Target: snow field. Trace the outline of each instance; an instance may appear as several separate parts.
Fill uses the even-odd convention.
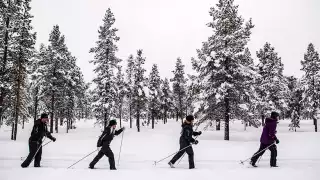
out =
[[[11,129],[5,128],[0,129],[0,180],[41,179],[51,180],[64,179],[77,179],[77,180],[98,178],[137,179],[143,180],[148,179],[226,179],[250,179],[268,180],[287,179],[294,180],[303,179],[314,180],[319,179],[320,161],[320,133],[313,132],[312,121],[301,121],[301,128],[294,132],[288,132],[288,121],[279,121],[277,135],[280,140],[278,147],[278,163],[280,167],[275,169],[269,167],[269,161],[270,153],[267,151],[262,158],[257,168],[251,168],[247,162],[242,166],[239,160],[245,160],[258,150],[261,130],[249,126],[244,133],[240,120],[231,124],[230,141],[223,141],[223,131],[207,130],[198,138],[199,144],[194,146],[196,169],[188,170],[187,154],[175,169],[170,169],[167,164],[172,156],[154,166],[153,163],[177,151],[179,147],[180,124],[170,119],[168,124],[164,125],[159,122],[154,130],[148,127],[142,127],[141,132],[137,133],[135,128],[131,129],[125,124],[126,129],[124,136],[120,162],[118,167],[118,158],[122,134],[114,138],[111,145],[116,161],[117,171],[110,171],[107,158],[103,157],[97,164],[95,170],[88,169],[88,165],[97,153],[96,152],[71,168],[65,169],[69,166],[96,149],[97,138],[101,133],[99,127],[93,125],[93,121],[88,120],[76,122],[77,129],[72,130],[67,135],[64,129],[60,129],[60,134],[52,134],[58,140],[44,147],[41,164],[43,168],[34,168],[32,163],[25,169],[20,168],[21,158],[28,155],[28,140],[33,123],[27,124],[25,130],[20,130],[16,142],[9,140]],[[202,126],[197,130],[202,130]]]

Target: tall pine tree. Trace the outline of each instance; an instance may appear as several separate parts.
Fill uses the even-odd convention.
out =
[[[26,92],[27,84],[28,66],[29,62],[34,54],[34,46],[36,38],[36,34],[32,32],[31,20],[33,16],[29,12],[31,9],[30,4],[30,0],[26,0],[21,2],[20,10],[18,15],[19,17],[15,25],[16,31],[15,35],[12,37],[13,49],[11,53],[14,60],[12,72],[13,92],[14,92],[12,97],[14,100],[14,112],[13,110],[14,118],[14,122],[13,135],[12,140],[16,140],[17,136],[18,125],[19,119],[24,119],[27,115],[24,113],[27,105],[27,96]]]
[[[234,0],[219,0],[218,4],[210,9],[210,16],[212,16],[212,21],[207,25],[213,30],[214,34],[208,38],[208,41],[203,43],[203,46],[201,50],[197,50],[199,61],[193,60],[193,64],[199,75],[199,77],[202,81],[204,88],[203,97],[206,101],[210,101],[216,104],[220,103],[221,110],[224,120],[225,132],[224,139],[229,141],[229,122],[240,103],[239,96],[246,93],[246,89],[243,85],[243,81],[245,81],[247,76],[251,75],[241,61],[241,57],[244,52],[245,47],[250,37],[253,26],[250,19],[245,25],[244,23],[244,19],[238,15],[238,6],[234,4]],[[214,116],[211,109],[206,109],[205,111],[207,116]],[[203,108],[211,108],[215,106],[208,105]]]
[[[142,118],[142,114],[146,111],[146,106],[147,100],[146,93],[144,87],[146,87],[147,83],[146,82],[146,78],[144,75],[145,71],[146,71],[143,67],[143,66],[145,62],[145,57],[143,57],[143,51],[138,49],[137,53],[137,57],[135,58],[134,67],[134,82],[132,98],[133,102],[133,113],[136,119],[136,121],[137,131],[140,132],[140,123]]]
[[[308,52],[304,54],[304,60],[301,61],[302,67],[302,69],[305,73],[302,80],[305,88],[304,89],[304,98],[303,100],[306,110],[311,117],[313,119],[315,128],[315,132],[317,132],[317,114],[319,113],[320,103],[320,61],[319,54],[315,49],[314,45],[311,42],[308,46],[307,51]]]
[[[154,129],[155,119],[156,118],[159,116],[160,112],[161,105],[160,102],[160,86],[161,80],[159,74],[158,67],[155,63],[152,67],[151,74],[150,72],[149,79],[149,86],[148,84],[149,90],[149,110],[151,115],[152,123],[152,129]]]
[[[90,53],[94,53],[94,60],[90,61],[97,67],[93,70],[96,74],[96,78],[93,80],[96,85],[95,94],[94,98],[95,106],[94,110],[96,117],[99,122],[104,122],[105,128],[111,117],[116,117],[116,110],[114,105],[117,98],[116,89],[115,75],[114,73],[120,61],[115,54],[118,50],[116,43],[120,38],[116,34],[119,29],[113,28],[115,21],[114,13],[112,13],[110,7],[106,12],[103,21],[103,25],[99,29],[99,39],[96,43],[96,47],[90,49]]]
[[[162,84],[161,85],[161,91],[162,91],[160,99],[162,112],[164,117],[163,116],[164,122],[165,125],[167,122],[168,117],[169,119],[169,114],[167,113],[171,113],[174,109],[172,108],[174,107],[173,102],[173,97],[172,92],[170,88],[169,81],[166,77]]]
[[[260,103],[257,107],[259,110],[262,120],[262,124],[264,124],[264,120],[267,114],[269,114],[273,111],[283,112],[283,107],[285,106],[285,102],[286,92],[288,92],[286,80],[283,75],[283,71],[284,67],[281,61],[281,59],[275,51],[275,47],[272,47],[270,43],[266,43],[262,49],[257,52],[257,56],[259,59],[259,63],[257,67],[258,69],[259,78],[257,80],[257,89],[256,89],[260,99]]]
[[[183,122],[183,118],[185,114],[185,110],[186,104],[185,106],[186,100],[186,82],[187,80],[184,75],[185,75],[184,68],[185,67],[182,63],[181,58],[177,58],[176,66],[174,71],[172,71],[174,74],[174,78],[171,79],[171,82],[173,82],[173,91],[174,101],[176,112],[176,118],[178,122],[178,117],[180,117],[182,124]]]
[[[126,81],[127,97],[127,102],[129,117],[130,128],[132,128],[132,124],[133,106],[133,96],[134,78],[134,59],[133,55],[130,55],[127,61],[126,77]]]

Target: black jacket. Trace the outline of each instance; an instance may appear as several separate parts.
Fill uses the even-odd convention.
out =
[[[39,119],[35,121],[34,124],[31,134],[31,135],[29,139],[31,141],[41,142],[44,136],[48,137],[49,139],[54,140],[54,139],[51,134],[47,129],[47,125],[45,123],[41,122],[41,120]]]
[[[192,126],[193,125],[189,124],[184,123],[182,126],[182,130],[180,140],[180,144],[184,144],[189,145],[191,143],[195,142],[195,139],[191,136],[198,136],[199,134],[199,132],[194,132],[192,128]]]
[[[102,134],[99,138],[97,143],[97,147],[101,147],[102,145],[102,149],[109,147],[109,146],[115,135],[119,135],[123,130],[123,129],[116,130],[114,129],[110,126],[106,127]]]

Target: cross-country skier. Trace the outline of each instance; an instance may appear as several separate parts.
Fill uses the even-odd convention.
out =
[[[180,150],[172,159],[168,164],[169,164],[171,168],[174,168],[174,163],[186,152],[188,155],[189,165],[189,169],[191,169],[195,168],[194,161],[194,154],[193,149],[191,145],[191,143],[196,144],[198,144],[198,140],[196,140],[191,136],[197,136],[201,135],[202,132],[201,131],[197,132],[194,132],[192,128],[193,124],[194,118],[192,115],[188,115],[182,126],[182,130],[180,140],[179,139],[180,146]]]
[[[126,129],[123,126],[121,129],[117,130],[115,130],[117,124],[116,120],[110,120],[109,125],[107,126],[102,134],[99,138],[97,144],[97,148],[102,147],[95,158],[93,160],[89,165],[89,168],[93,170],[95,165],[104,155],[108,157],[109,160],[110,170],[116,170],[115,164],[114,155],[110,147],[110,144],[114,137],[114,135],[118,135],[123,131]]]
[[[29,165],[33,159],[33,157],[35,158],[34,165],[34,167],[40,167],[40,163],[42,154],[42,140],[44,136],[48,137],[50,139],[54,142],[56,141],[56,138],[55,138],[48,132],[46,123],[48,122],[48,114],[44,113],[42,113],[40,118],[34,122],[34,125],[32,130],[31,135],[29,139],[29,154],[25,160],[21,165],[21,167],[25,168],[29,166]]]
[[[263,151],[261,151],[269,146],[271,147],[267,148],[271,151],[270,166],[273,167],[278,167],[276,162],[277,160],[277,147],[274,143],[275,141],[277,145],[279,142],[278,138],[276,136],[276,131],[278,120],[279,114],[276,112],[272,112],[270,118],[266,118],[265,123],[262,134],[260,140],[261,144],[259,149],[251,159],[251,160],[250,164],[254,167],[258,167],[254,164],[257,162],[258,158],[264,154],[265,150]]]

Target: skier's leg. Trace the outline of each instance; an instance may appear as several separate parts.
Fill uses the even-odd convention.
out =
[[[275,144],[269,147],[270,152],[271,150],[270,166],[272,167],[276,167],[277,165],[277,146]]]
[[[96,156],[89,165],[90,168],[94,168],[95,164],[104,156],[104,153],[100,150]]]
[[[110,147],[107,149],[106,150],[106,154],[105,154],[108,158],[109,160],[110,170],[116,170],[115,163],[114,155]]]
[[[186,152],[188,155],[189,165],[189,169],[191,169],[195,168],[194,161],[194,152],[192,146],[188,146],[190,147],[186,148]]]
[[[176,154],[175,155],[171,160],[172,161],[168,162],[173,164],[179,159],[180,159],[181,156],[186,152],[186,148],[187,146],[183,144],[180,144],[180,150],[179,148],[180,151]]]
[[[37,150],[39,147],[39,149],[36,155],[35,154],[34,167],[40,167],[40,163],[42,154],[42,147],[40,143],[39,143],[37,147]]]
[[[262,150],[264,149],[269,145],[262,144],[261,142],[259,150],[255,153],[251,159],[251,164],[254,166],[259,157],[263,155],[265,151],[266,150]]]
[[[29,141],[29,153],[27,157],[23,163],[22,162],[21,167],[26,168],[24,167],[28,167],[32,160],[37,150],[37,143],[33,141]]]

